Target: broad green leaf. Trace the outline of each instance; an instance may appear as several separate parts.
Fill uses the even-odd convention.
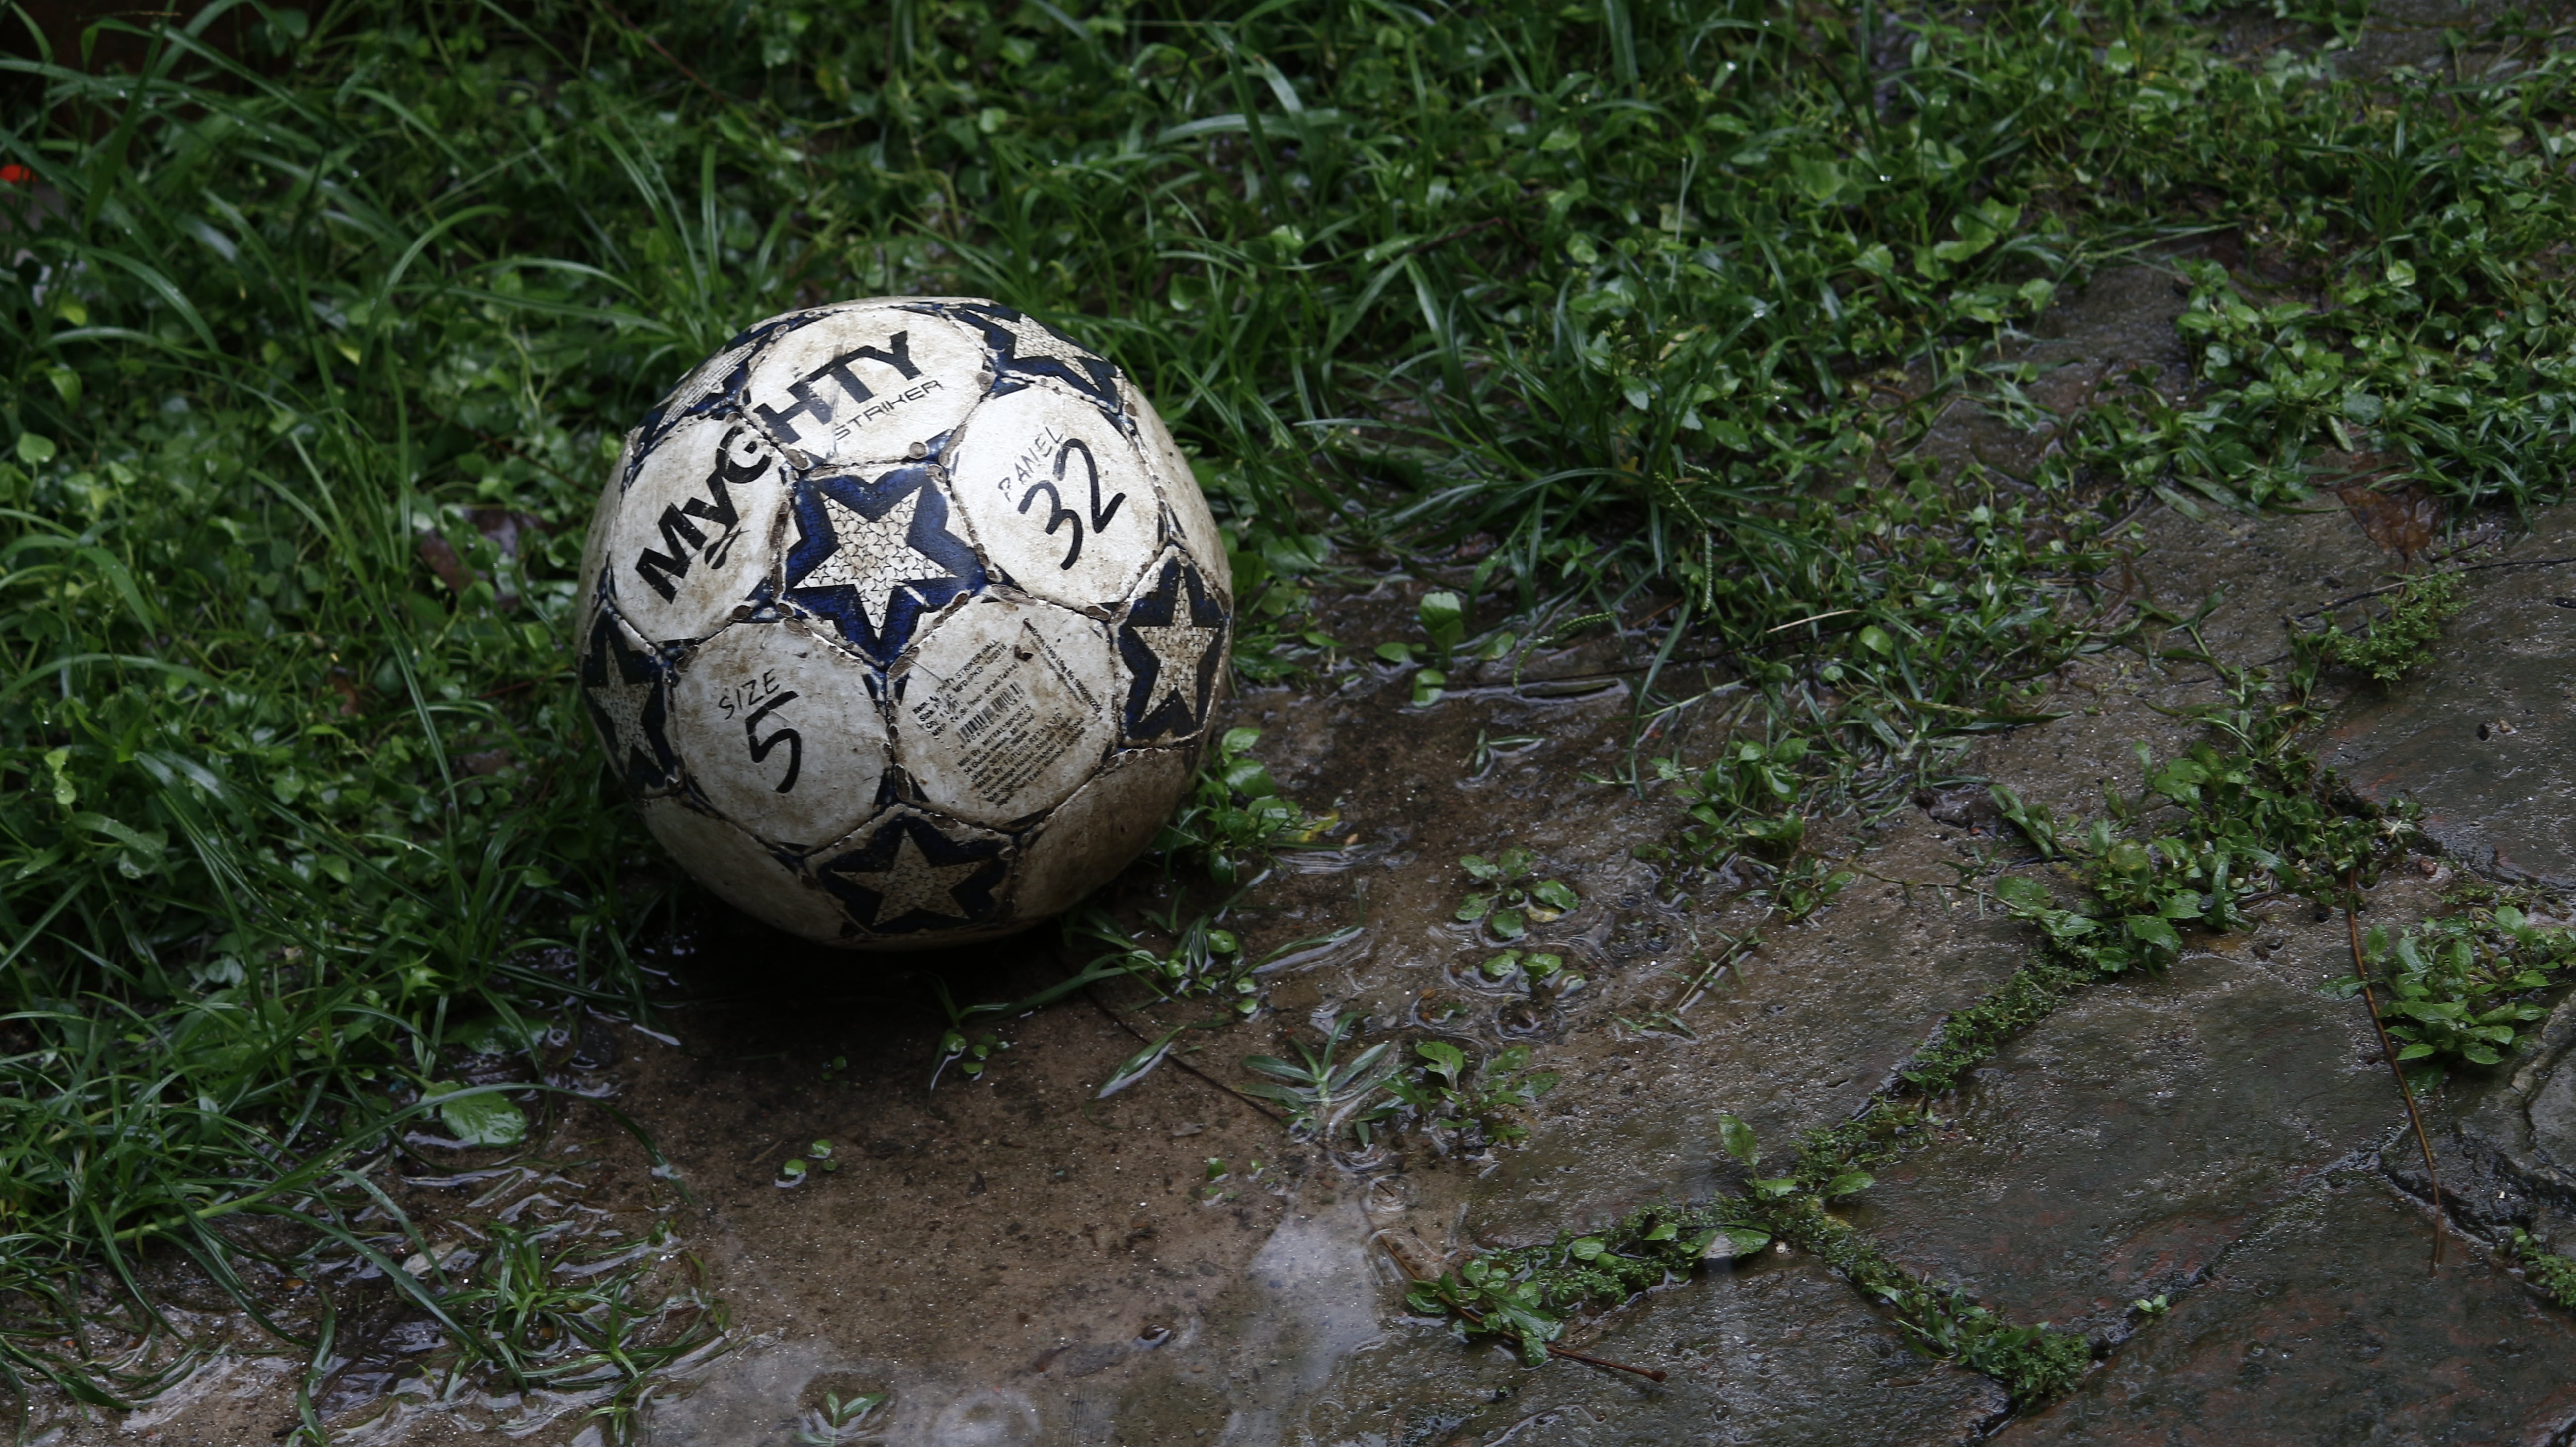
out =
[[[1465,1060],[1463,1051],[1449,1041],[1427,1040],[1416,1044],[1416,1052],[1428,1062],[1434,1071],[1454,1084],[1464,1068]]]
[[[1437,649],[1444,654],[1455,648],[1463,636],[1465,613],[1464,601],[1455,592],[1435,591],[1425,595],[1418,604],[1417,613],[1418,620]]]
[[[520,1143],[526,1135],[527,1118],[520,1108],[496,1090],[445,1101],[439,1105],[440,1116],[451,1136],[465,1145],[484,1147],[504,1147]],[[432,1096],[460,1089],[452,1083],[436,1083],[427,1088]]]
[[[2036,879],[2019,875],[2008,875],[1996,880],[1993,893],[2011,910],[2021,914],[2036,914],[2048,911],[2053,903],[2046,888]]]
[[[1729,1225],[1717,1228],[1706,1240],[1699,1253],[1703,1260],[1739,1259],[1770,1246],[1773,1238],[1769,1233],[1754,1228]]]
[[[2178,953],[2182,947],[2180,937],[2165,919],[2155,916],[2132,916],[2127,921],[2127,931],[2133,937],[2169,952]]]
[[[1822,1194],[1829,1198],[1852,1194],[1866,1189],[1874,1184],[1874,1178],[1864,1171],[1851,1171],[1836,1175],[1825,1184]]]

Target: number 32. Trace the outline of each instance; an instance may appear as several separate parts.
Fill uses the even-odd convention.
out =
[[[1085,521],[1083,515],[1065,507],[1057,484],[1066,480],[1067,466],[1074,455],[1079,454],[1088,475],[1091,532],[1105,531],[1127,498],[1123,492],[1112,496],[1104,507],[1100,495],[1100,480],[1096,460],[1089,446],[1078,438],[1065,441],[1054,460],[1055,482],[1039,481],[1025,492],[1017,511],[1025,515],[1041,492],[1047,496],[1051,510],[1045,530],[1050,537],[1069,523],[1071,530],[1069,547],[1059,569],[1073,569],[1082,551]]]

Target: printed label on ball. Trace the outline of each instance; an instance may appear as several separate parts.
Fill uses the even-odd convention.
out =
[[[737,420],[711,416],[682,423],[647,453],[619,506],[605,558],[612,593],[639,630],[658,643],[702,638],[723,626],[770,572],[772,534],[787,497],[782,462],[756,430]]]
[[[637,430],[649,450],[670,431],[687,420],[728,410],[746,381],[750,362],[766,342],[818,320],[824,313],[818,310],[801,310],[767,318],[734,335],[718,353],[703,362],[646,415]]]
[[[875,813],[890,754],[886,724],[869,687],[871,669],[815,634],[806,624],[792,621],[736,623],[720,632],[685,660],[673,692],[674,742],[690,781],[717,813],[764,839],[810,848],[843,837]]]
[[[714,818],[676,797],[644,801],[638,806],[649,829],[660,843],[700,883],[729,904],[780,929],[817,942],[841,943],[850,931],[838,900],[799,874],[768,847],[723,820]]]
[[[982,395],[986,355],[979,338],[963,327],[920,309],[873,305],[843,311],[780,337],[753,362],[743,401],[748,412],[779,445],[797,450],[816,467],[888,462],[923,456],[964,419]]]
[[[1188,551],[1208,576],[1223,600],[1231,607],[1233,588],[1230,562],[1214,518],[1189,461],[1148,399],[1122,376],[1120,386],[1122,403],[1136,424],[1175,532]]]
[[[1125,596],[1160,545],[1158,500],[1136,445],[1095,406],[1051,389],[1029,388],[993,398],[978,410],[950,451],[951,491],[968,528],[991,560],[1025,591],[1073,607],[1097,607]]]
[[[817,878],[843,902],[850,920],[863,932],[880,936],[957,929],[993,921],[1002,913],[996,891],[1009,873],[1008,841],[1001,836],[960,827],[906,810],[893,813],[837,846],[816,868]]]
[[[1050,809],[1071,794],[1098,766],[1115,732],[1112,662],[1105,629],[1091,620],[1050,604],[987,596],[970,603],[934,628],[897,688],[897,755],[931,806],[976,822],[1000,825]]]
[[[613,769],[632,793],[645,794],[667,790],[676,779],[677,765],[669,734],[667,667],[655,652],[621,623],[613,606],[602,600],[591,603],[578,677],[589,714]]]
[[[1156,564],[1146,584],[1123,613],[1116,629],[1116,646],[1124,677],[1122,724],[1129,740],[1170,740],[1194,735],[1205,723],[1223,665],[1230,624],[1229,614],[1198,571],[1179,550],[1168,550]]]

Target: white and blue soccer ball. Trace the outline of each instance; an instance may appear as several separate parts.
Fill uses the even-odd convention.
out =
[[[742,910],[805,938],[867,950],[933,945],[998,935],[1065,909],[1140,853],[1187,790],[1228,666],[1234,600],[1225,550],[1189,467],[1152,407],[1114,365],[1030,317],[987,300],[879,298],[793,312],[753,325],[690,375],[630,434],[592,522],[583,566],[579,682],[606,751],[656,838],[704,886]]]

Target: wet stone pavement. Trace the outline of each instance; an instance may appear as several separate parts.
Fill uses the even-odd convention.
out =
[[[1361,668],[1324,691],[1253,689],[1230,706],[1289,795],[1340,820],[1323,846],[1282,857],[1227,913],[1255,956],[1322,935],[1265,971],[1255,1019],[1111,989],[1004,1020],[983,1078],[936,1072],[943,1028],[922,978],[798,945],[714,906],[689,916],[657,959],[675,1002],[649,1029],[597,1020],[568,1045],[567,1082],[630,1115],[667,1156],[658,1170],[602,1108],[571,1109],[540,1172],[414,1184],[407,1199],[570,1220],[635,1241],[664,1226],[728,1317],[724,1340],[657,1385],[637,1432],[662,1447],[778,1447],[818,1439],[826,1398],[890,1393],[851,1442],[1366,1447],[1448,1444],[2564,1442],[2576,1428],[2576,1326],[2477,1241],[2518,1225],[2576,1248],[2576,1005],[2507,1067],[2457,1079],[2428,1109],[2461,1234],[2428,1273],[2432,1212],[2366,1015],[2317,989],[2348,970],[2341,922],[2284,900],[2165,971],[2088,989],[2009,1043],[1934,1107],[1940,1124],[1836,1211],[1906,1268],[2009,1316],[2083,1332],[2099,1361],[2070,1395],[2018,1413],[1994,1380],[1919,1354],[1896,1322],[1820,1262],[1782,1248],[1663,1287],[1571,1330],[1582,1351],[1666,1372],[1661,1384],[1560,1359],[1534,1369],[1405,1309],[1407,1273],[1739,1187],[1716,1144],[1721,1113],[1739,1115],[1773,1148],[1862,1110],[1942,1022],[2030,959],[2036,938],[1957,882],[2006,844],[1971,802],[1825,824],[1824,849],[1860,875],[1833,903],[1712,973],[1706,961],[1759,914],[1742,896],[1671,900],[1634,852],[1674,826],[1668,793],[1627,789],[1632,677],[1607,642],[1460,679],[1447,699],[1415,708],[1402,669]],[[2576,513],[2543,513],[2529,535],[2473,534],[2467,606],[2420,678],[2348,700],[2319,744],[2359,790],[2423,804],[2432,845],[2372,892],[2366,921],[2414,920],[2457,873],[2576,885],[2562,766],[2576,740]],[[1531,1116],[1529,1139],[1471,1152],[1417,1131],[1337,1154],[1302,1145],[1223,1082],[1350,1014],[1364,1039],[1446,1037],[1482,1054],[1522,1045],[1562,1082]],[[2326,502],[2261,520],[2152,514],[2120,585],[2181,616],[2211,605],[2199,637],[2231,662],[2278,660],[2286,620],[2380,586],[2400,561],[2385,516]],[[1985,740],[1957,768],[2073,815],[2195,735],[2170,710],[2212,698],[2208,670],[2137,650],[2092,655],[2057,676],[2050,723]],[[588,1399],[498,1396],[439,1377],[424,1324],[391,1307],[352,1320],[322,1403],[350,1443],[606,1442]],[[29,1441],[267,1444],[285,1431],[297,1362],[233,1355],[143,1413],[102,1415],[35,1398]],[[2147,363],[2176,373],[2171,278],[2146,267],[2108,273],[2049,320],[2034,395]],[[1523,944],[1561,954],[1580,984],[1485,977],[1494,945],[1453,915],[1472,883],[1458,858],[1526,847],[1583,901]],[[1028,998],[1086,956],[1047,931],[922,962],[961,1002]],[[1408,635],[1418,581],[1326,600],[1326,627],[1355,647]],[[1999,466],[2034,444],[1960,409],[1932,446]],[[1173,1062],[1107,1100],[1096,1091],[1145,1040],[1194,1022]],[[1138,870],[1121,906],[1169,903]],[[1710,738],[1658,741],[1701,758]]]

